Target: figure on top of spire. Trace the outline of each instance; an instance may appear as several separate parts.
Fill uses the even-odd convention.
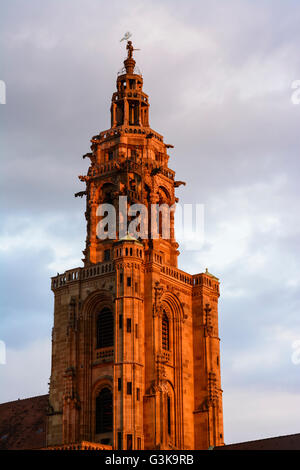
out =
[[[141,49],[137,49],[133,47],[132,43],[133,42],[129,40],[128,39],[126,48],[128,51],[128,57],[126,58],[131,59],[133,58],[133,51],[135,50],[139,50]]]

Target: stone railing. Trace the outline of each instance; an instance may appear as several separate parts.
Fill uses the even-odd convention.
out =
[[[215,277],[209,274],[204,273],[200,273],[200,274],[193,275],[193,284],[195,287],[200,286],[205,286],[211,288],[217,292],[218,294],[219,292],[219,286],[218,279]]]
[[[174,180],[175,174],[175,173],[172,169],[171,171],[168,167],[167,169],[163,168],[161,171],[163,175],[167,177],[169,179],[170,179]]]
[[[139,126],[129,125],[127,126],[120,126],[103,131],[97,135],[93,136],[91,140],[94,143],[100,143],[101,141],[119,136],[123,133],[136,134],[151,134],[153,137],[163,143],[163,136],[154,131],[147,126]]]
[[[176,268],[172,267],[161,266],[161,273],[162,273],[173,278],[190,285],[194,287],[201,286],[206,286],[214,290],[219,294],[219,288],[218,279],[213,276],[209,274],[203,273],[192,275],[189,274]]]
[[[104,362],[108,361],[113,360],[114,354],[114,348],[110,348],[103,348],[96,350],[96,359]]]
[[[80,267],[67,271],[63,274],[59,274],[56,276],[51,278],[51,288],[54,289],[58,288],[75,281],[88,279],[104,275],[110,273],[114,272],[114,267],[113,262],[103,262],[87,267]]]
[[[112,450],[112,446],[106,445],[99,443],[85,441],[81,441],[81,442],[72,443],[53,446],[46,447],[39,450],[72,450],[76,451],[81,450],[89,450],[87,451],[94,450]]]
[[[161,273],[162,273],[184,283],[192,286],[193,284],[193,276],[189,274],[185,273],[185,272],[173,267],[169,267],[163,266],[161,268]]]
[[[100,175],[112,172],[120,169],[120,163],[118,159],[114,160],[116,161],[111,161],[103,163],[97,166],[97,168],[92,169],[88,174],[89,177],[97,177]],[[135,161],[132,157],[127,157],[122,163],[122,170],[134,171],[140,173],[143,171],[143,166]],[[168,168],[163,168],[156,164],[155,165],[151,162],[145,162],[145,167],[151,170],[158,168],[160,169],[160,173],[169,179],[174,180],[175,175],[174,171]]]

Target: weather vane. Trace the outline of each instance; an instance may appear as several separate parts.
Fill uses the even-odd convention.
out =
[[[132,35],[133,34],[128,31],[124,34],[124,36],[120,41],[121,43],[124,39],[125,40],[127,41],[127,45],[126,48],[128,51],[128,59],[131,59],[133,55],[133,51],[136,51],[141,49],[134,48],[131,41],[129,39]]]
[[[128,39],[132,36],[132,32],[131,34],[128,30],[124,35],[124,37],[119,41],[122,42],[124,40],[128,41]]]

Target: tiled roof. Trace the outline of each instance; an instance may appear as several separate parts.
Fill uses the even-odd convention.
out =
[[[34,449],[45,447],[46,443],[46,413],[48,401],[48,395],[44,395],[0,404],[0,450],[11,450]]]
[[[300,450],[300,434],[294,434],[292,435],[288,435],[270,438],[239,443],[231,444],[214,448],[214,450]]]

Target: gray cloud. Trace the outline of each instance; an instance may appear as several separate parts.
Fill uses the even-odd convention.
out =
[[[189,184],[177,191],[181,202],[205,203],[205,243],[196,253],[181,249],[180,268],[195,273],[207,268],[221,278],[220,331],[222,342],[222,375],[224,394],[225,438],[227,442],[295,432],[299,416],[299,368],[291,363],[292,341],[300,338],[299,303],[300,270],[299,229],[299,124],[300,106],[291,105],[291,82],[300,78],[299,37],[300,6],[297,1],[228,1],[223,4],[217,1],[114,1],[109,4],[99,0],[38,2],[13,0],[2,5],[0,35],[3,68],[1,77],[7,84],[7,104],[0,108],[3,123],[1,129],[3,164],[1,244],[2,273],[1,331],[11,352],[10,366],[0,366],[3,382],[0,397],[2,401],[48,391],[42,365],[49,368],[49,342],[52,319],[52,296],[49,286],[49,276],[80,264],[85,235],[84,202],[72,196],[83,187],[76,177],[88,168],[81,156],[89,150],[89,138],[97,132],[108,128],[110,99],[115,87],[115,79],[125,54],[119,40],[126,30],[133,30],[135,44],[142,49],[135,55],[144,77],[144,89],[151,97],[151,126],[165,136],[165,141],[176,145],[171,152],[170,165]],[[28,362],[33,363],[31,377],[18,376]],[[39,362],[34,360],[39,340],[43,343]]]

